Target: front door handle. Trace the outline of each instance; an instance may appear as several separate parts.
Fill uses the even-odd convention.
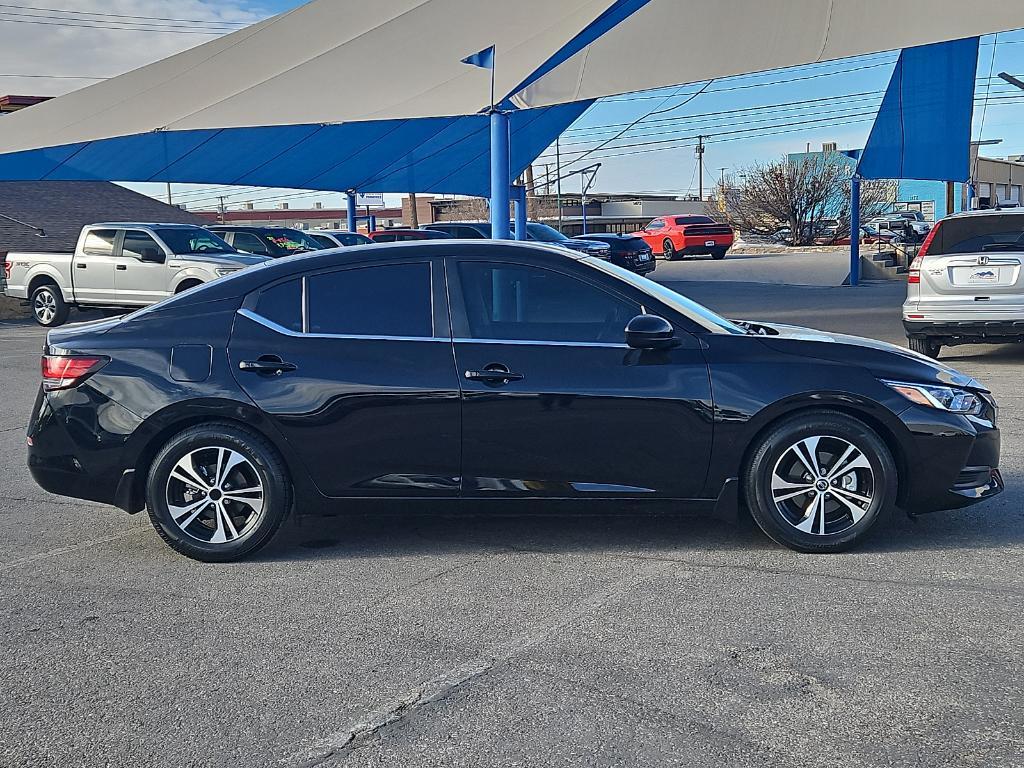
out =
[[[492,384],[503,384],[513,381],[520,381],[526,377],[522,374],[511,372],[506,365],[495,363],[486,365],[482,370],[466,370],[464,373],[465,378],[469,380],[477,380]]]
[[[117,270],[121,270],[123,271],[127,269],[127,266],[123,264],[117,264],[116,267]]]
[[[239,370],[266,374],[279,375],[285,372],[289,372],[297,370],[297,366],[293,363],[283,361],[279,357],[270,355],[265,355],[254,361],[248,360],[239,361]]]

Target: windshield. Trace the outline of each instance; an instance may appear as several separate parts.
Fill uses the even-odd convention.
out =
[[[215,234],[199,227],[189,227],[185,228],[163,228],[153,230],[174,254],[181,255],[215,253],[236,253],[235,249]]]
[[[262,237],[276,248],[288,253],[296,253],[319,250],[323,248],[314,239],[298,230],[286,228],[268,228],[261,231]]]
[[[581,260],[594,267],[621,279],[669,306],[711,332],[739,335],[747,335],[747,331],[738,325],[718,315],[706,307],[658,283],[602,259],[588,257]]]
[[[570,239],[557,230],[545,224],[533,222],[527,223],[527,233],[530,240],[545,242],[561,242]]]

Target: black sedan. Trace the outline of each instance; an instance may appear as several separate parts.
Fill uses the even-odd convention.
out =
[[[412,499],[479,500],[660,500],[721,513],[745,507],[770,537],[801,552],[832,552],[854,545],[897,506],[913,513],[973,504],[1001,491],[996,405],[980,383],[938,362],[888,344],[795,328],[728,320],[656,283],[604,261],[544,245],[448,240],[365,246],[268,261],[121,318],[50,330],[44,349],[41,386],[28,429],[28,462],[34,479],[48,491],[117,505],[131,514],[146,507],[157,532],[178,552],[202,560],[231,560],[265,545],[287,515],[352,509],[356,501]]]
[[[589,240],[594,240],[606,243],[610,246],[608,260],[619,266],[640,274],[648,274],[656,269],[656,261],[650,247],[642,238],[630,235],[607,233],[588,234],[584,236]]]

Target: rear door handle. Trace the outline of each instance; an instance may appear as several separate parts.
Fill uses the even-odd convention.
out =
[[[493,363],[486,366],[481,370],[465,370],[464,377],[468,380],[475,380],[482,381],[494,384],[500,384],[507,383],[511,381],[520,381],[526,377],[522,374],[511,372],[508,367],[502,364]]]
[[[239,362],[239,370],[266,374],[279,375],[285,372],[289,372],[297,370],[297,365],[289,362],[286,362],[275,356],[263,356],[257,360],[253,361],[244,360]]]
[[[114,267],[118,270],[122,270],[123,271],[127,269],[127,266],[123,264],[119,264]]]

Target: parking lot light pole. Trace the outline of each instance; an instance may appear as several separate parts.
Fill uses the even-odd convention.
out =
[[[356,232],[356,194],[354,190],[350,190],[346,192],[347,204],[347,230],[351,232]]]
[[[860,277],[860,184],[861,180],[855,173],[851,178],[850,245],[850,271],[849,280],[851,286],[858,286]]]
[[[510,239],[509,214],[510,180],[509,114],[498,109],[493,109],[490,114],[490,149],[491,157],[490,180],[490,214],[492,239]]]
[[[527,220],[528,216],[527,203],[527,186],[515,185],[512,187],[514,210],[514,239],[518,241],[523,241],[527,240]]]

